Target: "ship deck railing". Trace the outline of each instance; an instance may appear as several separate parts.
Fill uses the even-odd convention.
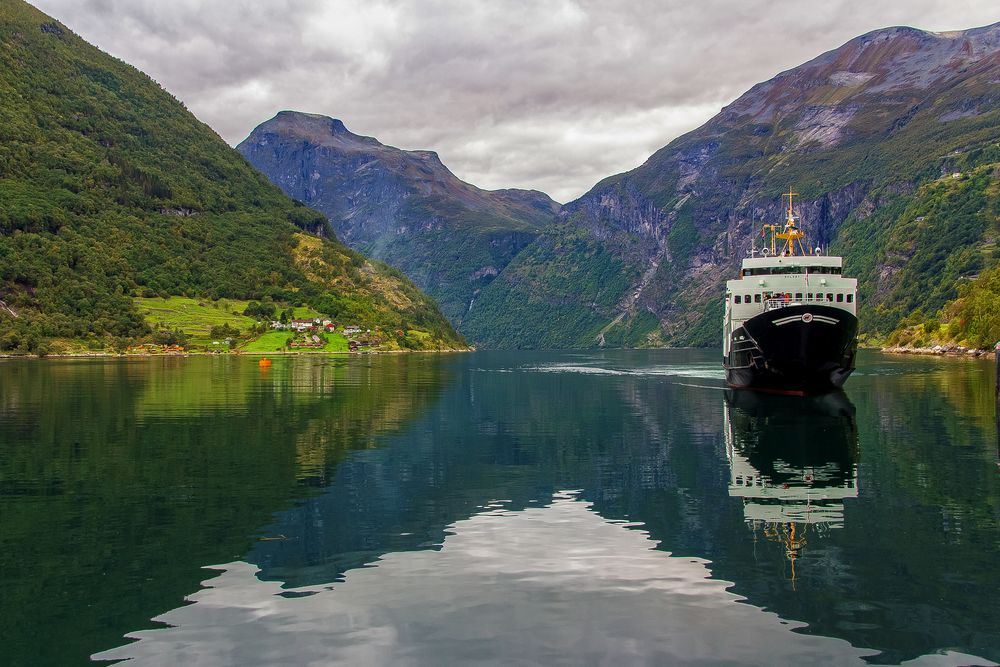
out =
[[[811,298],[772,298],[764,301],[764,312],[790,306],[794,306],[814,304],[835,305],[834,299],[828,298],[825,294],[815,296]]]

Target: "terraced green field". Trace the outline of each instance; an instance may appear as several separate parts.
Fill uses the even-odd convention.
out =
[[[226,325],[245,332],[257,325],[256,319],[242,315],[249,301],[222,299],[215,301],[181,297],[155,298],[135,298],[136,305],[149,325],[155,328],[179,329],[190,336],[189,348],[217,349],[210,334],[212,327]],[[287,331],[270,331],[239,346],[240,350],[248,352],[274,352],[284,350],[288,339],[292,334]],[[341,334],[324,334],[328,342],[324,348],[304,351],[331,352],[348,352],[347,338]],[[293,318],[310,318],[320,316],[315,310],[307,307],[296,307],[292,309]],[[279,305],[279,310],[286,310],[285,306]],[[221,349],[228,349],[223,345]]]
[[[249,301],[222,299],[216,301],[195,299],[184,297],[135,298],[136,306],[149,324],[154,327],[163,327],[181,330],[196,338],[208,337],[210,329],[214,326],[228,325],[244,331],[256,324],[255,319],[242,315]]]

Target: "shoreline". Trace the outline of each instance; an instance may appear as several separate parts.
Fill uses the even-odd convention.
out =
[[[168,357],[176,358],[197,357],[257,357],[280,356],[357,356],[407,354],[438,354],[475,352],[475,348],[461,349],[415,350],[368,350],[359,352],[345,351],[321,351],[227,352],[223,353],[209,352],[164,352],[126,353],[100,352],[49,354],[42,356],[30,354],[0,354],[0,360],[11,359],[33,359],[37,360],[54,359],[117,358],[134,358],[138,359]]]
[[[951,345],[945,346],[939,346],[930,347],[921,347],[915,348],[898,346],[879,348],[883,353],[907,355],[932,356],[969,357],[976,358],[990,355],[990,350]]]
[[[138,359],[168,357],[256,357],[313,356],[336,357],[406,354],[444,354],[477,352],[477,347],[459,349],[407,350],[324,351],[272,351],[268,352],[254,351],[211,352],[207,351],[123,353],[105,352],[61,353],[48,354],[41,357],[33,354],[0,354],[0,360],[15,359],[74,359],[97,358],[134,358]],[[939,356],[977,358],[990,355],[991,350],[950,345],[918,348],[896,346],[884,347],[867,347],[861,348],[890,354],[924,356]],[[675,348],[665,347],[663,348],[615,348],[618,349],[653,350],[700,349],[683,347]]]

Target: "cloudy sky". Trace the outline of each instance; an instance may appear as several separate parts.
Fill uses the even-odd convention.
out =
[[[1000,21],[997,0],[593,0],[356,0],[33,0],[35,4],[99,47],[147,72],[234,146],[258,124],[285,108],[339,117],[352,130],[404,149],[433,149],[460,178],[485,188],[520,187],[541,189],[561,202],[576,198],[603,177],[634,167],[674,137],[703,123],[746,89],[871,29],[905,24],[934,31],[962,29]]]

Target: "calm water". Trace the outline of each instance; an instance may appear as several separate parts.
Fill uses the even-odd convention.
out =
[[[342,359],[280,358],[265,372],[251,359],[33,360],[0,362],[0,664],[72,664],[130,659],[137,665],[408,664],[993,664],[1000,659],[1000,476],[992,362],[865,355],[845,394],[812,401],[726,393],[716,351],[487,353]]]

